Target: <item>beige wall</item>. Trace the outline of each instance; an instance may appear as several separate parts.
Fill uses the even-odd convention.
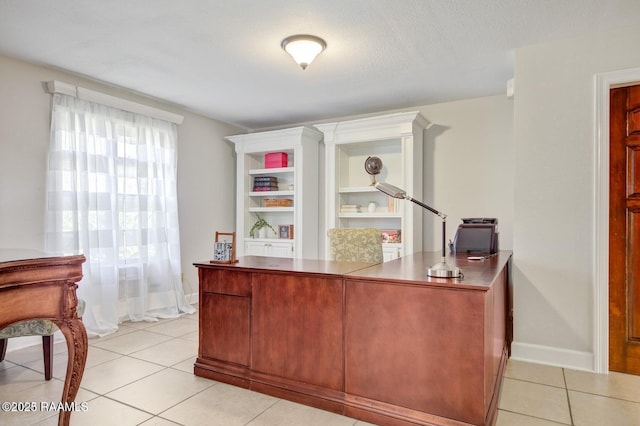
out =
[[[232,230],[234,226],[235,204],[234,167],[231,148],[222,138],[227,135],[244,132],[241,129],[182,110],[178,107],[135,95],[115,88],[102,85],[61,72],[0,56],[0,153],[0,247],[44,249],[45,176],[49,135],[51,96],[44,91],[41,82],[57,79],[184,115],[184,121],[178,128],[178,187],[181,236],[182,266],[186,293],[197,293],[197,274],[191,263],[210,259],[215,230]]]
[[[594,229],[595,225],[594,194],[595,149],[594,144],[594,78],[597,73],[640,67],[640,26],[609,33],[596,33],[591,36],[517,49],[515,57],[515,93],[514,108],[515,172],[514,272],[515,292],[515,356],[550,363],[588,369],[593,369],[594,329]]]
[[[513,100],[506,97],[506,81],[505,94],[501,95],[425,106],[418,108],[432,124],[425,132],[423,201],[448,215],[447,220],[447,240],[452,240],[463,217],[494,217],[498,219],[499,241],[501,250],[512,250],[513,210],[514,195],[513,178]],[[441,221],[433,215],[425,214],[424,250],[440,250],[442,240]]]

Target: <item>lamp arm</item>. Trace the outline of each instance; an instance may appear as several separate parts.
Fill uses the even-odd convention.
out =
[[[405,199],[406,199],[428,210],[442,218],[442,256],[443,262],[445,262],[446,256],[446,221],[447,215],[434,209],[431,207],[411,197],[412,196],[405,195]]]
[[[437,215],[443,219],[443,221],[446,220],[447,215],[443,213],[438,211],[431,207],[415,199],[410,196],[406,195],[405,198],[410,201],[428,210]]]

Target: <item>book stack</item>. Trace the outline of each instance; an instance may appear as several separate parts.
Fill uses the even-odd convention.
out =
[[[340,207],[340,212],[343,213],[356,213],[360,212],[361,205],[349,204],[342,204]]]
[[[277,177],[273,176],[255,176],[253,182],[253,191],[278,191],[278,184]]]

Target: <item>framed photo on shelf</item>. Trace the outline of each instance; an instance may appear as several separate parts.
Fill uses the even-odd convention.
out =
[[[394,230],[381,230],[382,238],[382,242],[385,243],[401,243],[402,241],[401,234],[401,230],[396,229]]]
[[[293,225],[291,224],[289,225],[280,225],[278,226],[279,230],[278,234],[279,238],[284,239],[292,239],[294,238],[293,229]]]

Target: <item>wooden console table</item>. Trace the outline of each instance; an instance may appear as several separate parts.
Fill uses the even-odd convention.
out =
[[[0,249],[0,301],[2,305],[0,312],[0,329],[19,321],[34,319],[50,319],[59,327],[66,339],[68,351],[68,361],[65,381],[61,401],[64,405],[74,401],[79,388],[87,356],[87,335],[84,326],[76,314],[77,299],[76,295],[77,283],[82,277],[82,263],[86,260],[83,255],[55,257],[36,251]],[[59,414],[58,425],[69,425],[71,411],[61,410]]]
[[[207,262],[197,263],[200,282],[199,349],[194,371],[196,375],[221,381],[382,425],[494,425],[497,417],[497,406],[510,343],[509,273],[511,252],[503,252],[482,261],[468,261],[465,255],[449,259],[466,274],[462,281],[426,277],[426,269],[439,260],[439,253],[424,252],[377,265],[344,262],[256,257],[243,257],[236,265],[213,265]]]

